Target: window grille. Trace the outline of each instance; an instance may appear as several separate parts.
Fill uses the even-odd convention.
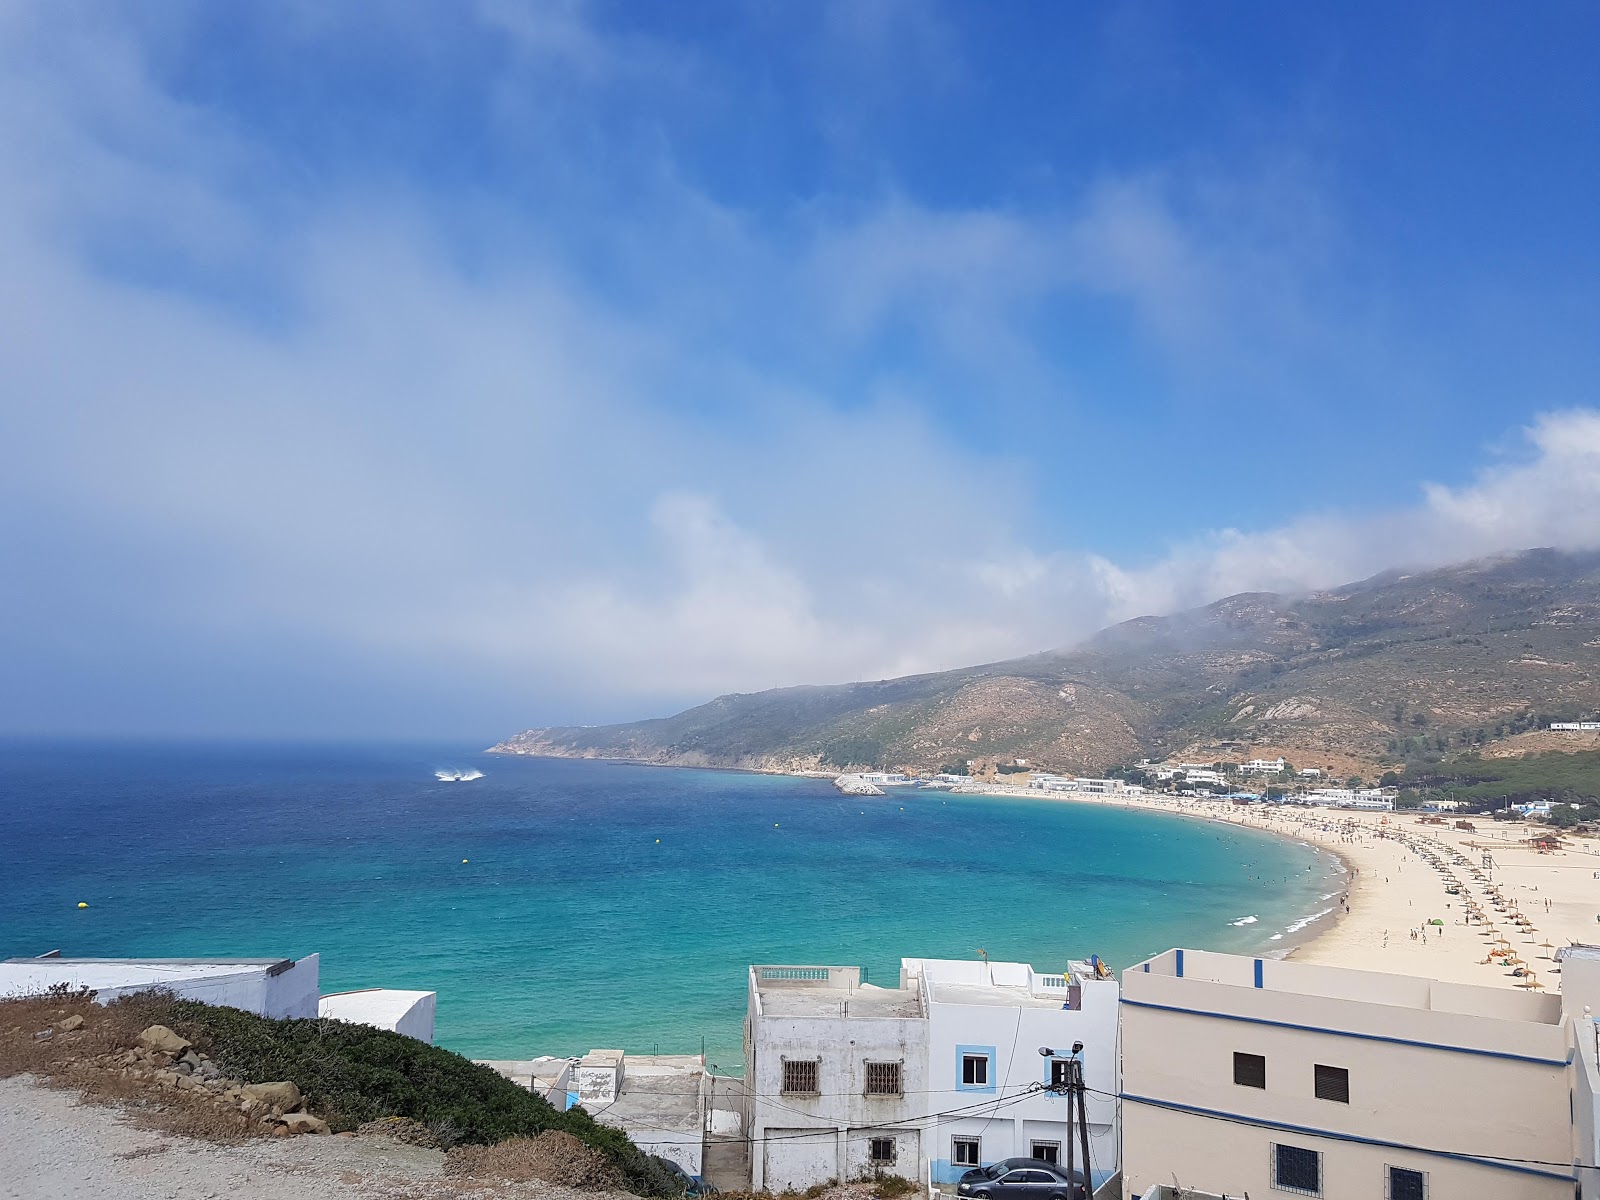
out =
[[[952,1164],[957,1166],[974,1167],[980,1165],[980,1139],[976,1137],[967,1137],[957,1136],[952,1138]]]
[[[1412,1169],[1390,1166],[1386,1168],[1387,1184],[1386,1195],[1388,1200],[1427,1200],[1427,1176],[1424,1172]]]
[[[1316,1098],[1349,1104],[1349,1074],[1347,1069],[1319,1064],[1314,1065],[1314,1091]]]
[[[903,1092],[902,1064],[898,1062],[870,1062],[865,1063],[865,1094],[881,1096],[902,1096]]]
[[[791,1095],[819,1095],[819,1060],[790,1060],[784,1059],[783,1064],[782,1094]]]
[[[1070,1060],[1062,1059],[1052,1059],[1050,1065],[1050,1085],[1056,1088],[1065,1087],[1070,1081]]]
[[[873,1164],[880,1165],[893,1164],[896,1160],[896,1139],[892,1137],[874,1137],[869,1140],[869,1159]]]
[[[1036,1141],[1031,1142],[1030,1154],[1032,1158],[1055,1164],[1060,1163],[1060,1155],[1061,1143],[1057,1141]]]
[[[987,1055],[973,1055],[969,1054],[963,1056],[962,1067],[962,1081],[964,1085],[988,1086],[989,1068],[989,1061]]]
[[[1322,1195],[1321,1176],[1322,1156],[1320,1152],[1300,1147],[1273,1144],[1272,1149],[1272,1186],[1276,1189],[1306,1196],[1318,1197]]]
[[[1264,1089],[1266,1085],[1266,1061],[1264,1056],[1239,1052],[1234,1052],[1233,1057],[1233,1076],[1235,1085]]]

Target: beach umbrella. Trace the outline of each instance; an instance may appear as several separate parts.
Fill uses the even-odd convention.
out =
[[[1541,944],[1546,952],[1542,957],[1551,958],[1550,952],[1553,948],[1553,944],[1547,939]]]

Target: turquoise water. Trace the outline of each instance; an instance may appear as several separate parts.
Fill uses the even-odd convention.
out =
[[[824,962],[865,966],[874,980],[894,981],[900,956],[1008,958],[1059,971],[1066,958],[1098,953],[1119,967],[1176,944],[1224,950],[1262,950],[1338,886],[1336,861],[1312,848],[1247,830],[1090,804],[972,797],[899,789],[880,799],[842,799],[826,781],[602,763],[490,757],[462,747],[92,746],[0,745],[0,954],[297,956],[320,952],[324,991],[375,985],[438,990],[438,1041],[473,1057],[520,1057],[601,1047],[707,1053],[725,1069],[737,1069],[749,962]],[[471,783],[438,783],[433,769],[470,767],[487,773]]]

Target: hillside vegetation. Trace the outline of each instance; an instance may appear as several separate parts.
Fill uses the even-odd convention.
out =
[[[1269,746],[1307,767],[1333,757],[1353,757],[1380,769],[1409,763],[1414,769],[1487,747],[1548,721],[1600,711],[1600,556],[1537,550],[1425,572],[1393,573],[1301,598],[1250,592],[1169,617],[1142,617],[1105,630],[1074,648],[952,671],[890,680],[728,695],[667,718],[600,727],[531,729],[492,748],[501,752],[772,770],[896,767],[925,771],[969,760],[1001,762],[1020,755],[1040,767],[1092,773],[1145,756],[1194,753],[1211,762]]]

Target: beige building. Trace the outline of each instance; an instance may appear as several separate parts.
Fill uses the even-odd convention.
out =
[[[1572,1200],[1573,1121],[1569,1087],[1569,1028],[1562,1020],[1562,998],[1403,976],[1197,951],[1172,950],[1128,969],[1122,979],[1123,1117],[1125,1195],[1138,1196],[1163,1184],[1233,1196],[1300,1195],[1342,1200],[1441,1200],[1478,1197]]]

